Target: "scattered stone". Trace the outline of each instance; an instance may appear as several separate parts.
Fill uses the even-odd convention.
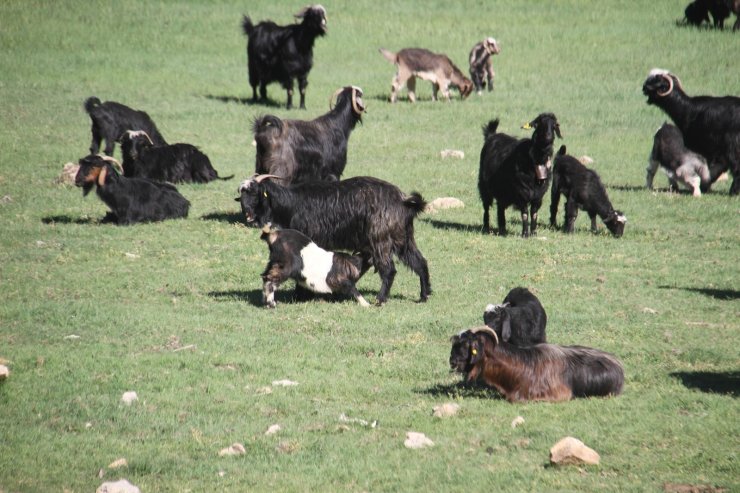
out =
[[[406,437],[404,444],[407,448],[414,449],[419,449],[434,446],[434,442],[428,438],[422,433],[414,432],[407,432]]]
[[[296,452],[299,448],[298,442],[290,441],[284,441],[279,443],[276,447],[276,451],[280,453],[286,454],[290,454]]]
[[[0,199],[0,203],[4,204],[11,203],[14,201],[10,195],[5,195],[1,198]]]
[[[440,150],[440,154],[441,158],[451,158],[464,159],[465,154],[464,151],[459,150],[445,149],[441,151]]]
[[[219,451],[219,456],[235,456],[244,455],[246,451],[245,447],[241,443],[235,442],[230,446]]]
[[[121,400],[124,404],[129,405],[130,405],[135,402],[138,401],[138,396],[136,392],[134,391],[128,391],[123,394]]]
[[[433,407],[433,416],[440,418],[453,416],[457,414],[460,409],[460,405],[456,403],[447,403],[440,405]]]
[[[657,310],[648,307],[644,307],[642,311],[644,312],[642,313],[652,314],[654,314],[653,315],[658,313]]]
[[[224,477],[226,474],[226,472],[222,470],[221,469],[218,473],[219,478],[220,477]]]
[[[125,252],[125,255],[127,258],[136,259],[140,258],[140,256],[136,254],[128,252]]]
[[[40,248],[42,248],[46,246],[46,242],[45,242],[41,240],[37,240],[36,242],[36,246]]]
[[[594,159],[587,155],[583,155],[579,157],[578,156],[578,161],[582,164],[586,166],[590,165],[594,163]]]
[[[599,465],[600,460],[599,454],[579,440],[573,437],[565,437],[555,444],[550,450],[550,463],[560,465],[583,464]]]
[[[96,491],[96,493],[141,493],[139,488],[133,485],[125,479],[120,480],[115,482],[107,482],[102,484]]]
[[[8,378],[10,374],[10,371],[8,367],[4,365],[0,365],[0,381],[2,381]]]
[[[256,394],[261,395],[267,395],[272,393],[272,388],[268,386],[264,387],[262,387],[255,390]]]
[[[516,428],[519,426],[523,425],[525,422],[524,418],[522,416],[518,416],[511,422],[511,426],[512,428]]]
[[[278,424],[274,424],[270,426],[269,426],[265,433],[265,435],[272,435],[280,431],[281,431],[281,426]]]
[[[81,338],[81,336],[75,334],[71,334],[64,337],[64,340],[76,340]]]
[[[62,172],[58,178],[54,181],[58,184],[71,185],[75,185],[75,178],[78,172],[80,166],[77,163],[69,162],[65,164],[64,163]]]
[[[277,380],[272,382],[273,387],[274,386],[294,386],[298,385],[298,383],[290,380],[284,379],[282,380]]]
[[[369,426],[370,428],[374,428],[377,426],[378,422],[376,419],[371,422],[365,420],[357,418],[350,418],[343,413],[339,415],[339,421],[344,423],[359,424],[363,426]]]
[[[90,422],[86,422],[85,424],[85,428],[87,429],[91,429],[93,426],[94,425]]]
[[[604,275],[600,275],[596,277],[596,281],[603,284],[604,283],[605,283],[607,279]]]
[[[109,469],[115,469],[128,466],[127,460],[124,458],[119,458],[111,463],[106,467]]]
[[[464,203],[459,199],[452,197],[439,197],[428,203],[425,209],[425,213],[435,213],[441,210],[457,208],[464,208]]]

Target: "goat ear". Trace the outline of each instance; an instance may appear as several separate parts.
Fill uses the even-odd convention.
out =
[[[103,187],[105,184],[105,180],[107,176],[107,167],[103,167],[99,173],[97,178],[97,182],[98,186]]]
[[[562,136],[560,130],[559,123],[556,123],[554,129],[556,134],[558,138],[562,139]]]
[[[505,313],[503,322],[502,327],[502,339],[505,343],[506,342],[511,338],[511,328],[510,317],[508,313]]]
[[[566,146],[564,145],[562,145],[559,150],[558,153],[559,156],[563,156],[566,155]]]

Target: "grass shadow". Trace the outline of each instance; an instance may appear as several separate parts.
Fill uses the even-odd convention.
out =
[[[56,215],[54,216],[48,216],[42,218],[42,223],[47,224],[99,224],[100,220],[88,217],[77,217],[77,218],[65,215]]]
[[[311,293],[304,290],[297,294],[290,284],[286,283],[286,288],[275,291],[275,301],[279,304],[298,304],[316,301],[331,303],[356,303],[353,298],[347,296],[341,295]],[[256,307],[263,307],[262,297],[263,293],[261,289],[255,289],[251,290],[241,290],[213,291],[208,293],[208,296],[218,300],[246,302]],[[374,299],[378,292],[362,290],[363,297]],[[389,299],[398,299],[403,298],[400,296],[390,296]]]
[[[503,400],[504,398],[499,392],[492,388],[487,386],[475,383],[472,384],[462,381],[452,384],[437,384],[425,389],[415,389],[414,392],[418,394],[424,394],[436,397],[442,397],[454,399],[459,398],[469,398],[488,399]]]
[[[270,98],[263,100],[259,99],[255,101],[251,98],[246,98],[234,96],[207,94],[203,96],[207,99],[217,101],[224,103],[234,103],[249,106],[262,106],[276,108],[280,108],[285,105]]]
[[[421,221],[429,224],[433,227],[438,229],[471,232],[477,233],[482,231],[482,225],[472,225],[454,222],[441,221],[434,219],[422,218]]]
[[[703,288],[682,287],[662,285],[658,289],[675,289],[698,293],[720,300],[735,300],[740,299],[740,291],[731,289]]]
[[[711,372],[700,371],[696,372],[674,372],[669,375],[680,380],[687,388],[699,390],[703,392],[728,395],[737,398],[740,394],[740,371],[728,372]]]
[[[202,220],[226,222],[232,224],[242,224],[245,222],[242,220],[243,216],[241,213],[229,213],[216,212],[202,215],[201,217]]]

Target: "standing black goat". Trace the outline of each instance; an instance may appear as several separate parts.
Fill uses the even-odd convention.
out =
[[[553,144],[555,136],[562,138],[558,121],[553,113],[542,113],[535,119],[521,128],[534,128],[532,138],[517,139],[506,134],[497,133],[499,120],[493,120],[483,127],[484,144],[481,152],[478,187],[484,210],[483,222],[484,232],[489,233],[489,209],[496,198],[498,219],[498,235],[506,235],[505,209],[512,205],[521,212],[523,238],[536,234],[537,222],[537,212],[541,206],[543,197],[547,190],[550,177],[551,160],[553,153]],[[529,204],[531,215],[531,231],[527,208]]]
[[[212,166],[208,157],[193,145],[181,143],[162,145],[155,145],[146,133],[142,131],[127,131],[121,140],[123,158],[123,168],[125,177],[139,177],[159,181],[165,181],[173,183],[187,182],[206,183],[217,179],[226,180],[231,179],[234,175],[220,178],[217,172]]]
[[[426,301],[431,292],[427,262],[417,247],[414,238],[413,219],[424,210],[425,202],[417,192],[407,196],[396,186],[381,180],[369,177],[356,177],[336,182],[308,182],[285,187],[270,181],[270,175],[261,175],[242,182],[238,189],[240,195],[237,199],[248,224],[263,226],[268,223],[284,228],[296,229],[309,237],[320,247],[330,250],[346,250],[358,253],[362,257],[366,267],[372,264],[378,272],[382,281],[377,297],[377,304],[386,303],[396,272],[393,258],[394,254],[420,278],[420,301]]]
[[[485,325],[493,329],[500,340],[516,346],[528,346],[546,342],[546,327],[547,319],[545,311],[538,298],[525,287],[516,287],[509,291],[502,304],[488,304],[485,310],[483,318]]]
[[[709,168],[704,158],[695,152],[688,150],[685,146],[682,134],[674,125],[664,123],[658,130],[654,136],[652,149],[649,158],[646,177],[646,187],[652,190],[654,177],[658,168],[662,168],[668,176],[671,191],[678,191],[679,182],[683,184],[690,189],[695,197],[701,196],[702,191],[706,191],[711,183]]]
[[[253,125],[254,138],[256,143],[256,173],[275,175],[283,179],[283,184],[294,182],[318,180],[339,180],[346,165],[348,140],[352,131],[361,118],[365,108],[362,98],[362,90],[357,87],[345,87],[336,92],[337,100],[336,106],[327,113],[311,121],[295,120],[282,120],[276,116],[269,115],[256,119]]]
[[[556,218],[561,194],[566,196],[564,232],[569,233],[574,233],[574,225],[579,208],[587,212],[591,220],[591,232],[597,232],[596,217],[598,215],[610,231],[616,237],[621,237],[626,223],[626,218],[622,212],[614,209],[609,199],[605,188],[596,172],[586,167],[575,158],[566,154],[566,146],[562,145],[559,150],[554,162],[550,210],[550,227],[556,227]]]
[[[243,17],[242,28],[248,39],[247,49],[249,81],[253,91],[253,100],[257,102],[257,85],[260,89],[260,97],[264,102],[267,98],[266,85],[272,82],[279,82],[287,92],[287,109],[292,108],[293,79],[297,79],[300,93],[300,108],[305,110],[305,97],[308,75],[313,65],[313,47],[316,37],[325,35],[327,27],[325,8],[319,4],[305,7],[294,16],[299,19],[303,19],[301,23],[287,26],[280,26],[271,21],[263,21],[254,26],[248,15]]]
[[[142,222],[160,221],[167,219],[188,217],[190,203],[177,190],[173,185],[140,178],[127,178],[118,174],[112,164],[117,162],[111,157],[99,155],[89,155],[79,160],[80,167],[75,178],[75,185],[83,188],[83,196],[87,195],[95,185],[98,197],[112,210],[104,217],[103,222],[115,222],[119,225],[127,225]]]
[[[268,244],[270,252],[269,261],[262,275],[263,283],[263,303],[270,308],[276,307],[275,292],[282,283],[289,279],[295,280],[297,291],[299,285],[315,293],[340,293],[353,296],[361,306],[366,307],[370,305],[359,292],[355,284],[366,269],[360,256],[324,250],[298,230],[273,228],[269,225],[264,225],[260,238]]]
[[[112,157],[116,142],[120,142],[125,132],[131,130],[139,130],[144,131],[148,134],[155,145],[166,145],[166,142],[147,113],[130,108],[117,102],[109,101],[103,103],[96,97],[92,96],[85,101],[84,106],[92,121],[91,133],[92,139],[90,150],[90,154],[97,154],[100,149],[101,142],[104,138],[106,142],[104,153]]]
[[[737,195],[740,191],[740,97],[728,96],[721,97],[703,96],[689,96],[683,91],[679,79],[668,71],[660,69],[653,69],[643,84],[643,93],[648,97],[647,104],[656,105],[669,115],[682,134],[686,147],[706,158],[710,168],[710,182],[713,183],[725,171],[729,169],[733,176],[733,180],[730,190],[730,195]]]

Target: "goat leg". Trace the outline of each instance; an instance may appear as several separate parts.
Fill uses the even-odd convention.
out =
[[[263,304],[268,308],[276,308],[276,303],[274,299],[275,292],[279,285],[269,280],[265,279],[263,282]]]
[[[578,207],[574,200],[568,200],[565,205],[565,210],[566,220],[564,226],[564,231],[567,233],[574,233],[574,225],[577,217],[578,211]]]
[[[502,236],[506,235],[506,225],[505,212],[505,208],[497,202],[497,213],[498,231],[498,235]]]
[[[537,214],[538,209],[534,205],[531,207],[530,220],[530,235],[532,236],[536,236],[537,232],[538,220],[538,212]]]
[[[597,233],[597,228],[596,213],[594,212],[588,212],[591,222],[591,232],[593,233]]]
[[[529,217],[526,211],[526,205],[525,208],[521,211],[522,230],[522,237],[526,238],[529,237]]]
[[[300,109],[306,109],[305,102],[306,90],[308,83],[306,77],[300,77],[298,80],[299,91],[300,95]]]
[[[378,272],[381,278],[381,287],[376,299],[377,304],[381,305],[386,302],[396,274],[396,270],[393,261],[377,264]]]

